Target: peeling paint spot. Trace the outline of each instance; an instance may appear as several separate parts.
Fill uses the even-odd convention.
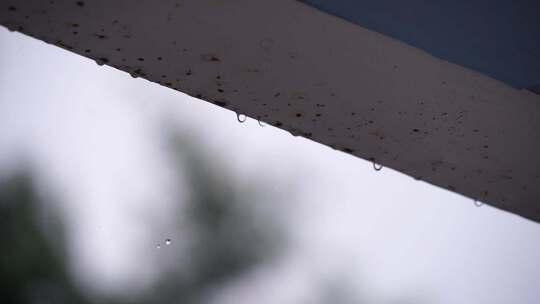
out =
[[[201,58],[202,60],[208,62],[221,62],[221,59],[215,55],[211,54],[205,54],[201,56]]]

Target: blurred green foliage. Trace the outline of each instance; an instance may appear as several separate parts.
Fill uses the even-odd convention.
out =
[[[0,303],[88,303],[74,284],[66,268],[66,257],[62,251],[63,248],[54,248],[52,240],[46,236],[44,229],[40,225],[41,214],[36,191],[28,174],[20,174],[0,182]],[[56,224],[53,219],[52,227]]]
[[[94,297],[78,289],[68,271],[62,229],[53,234],[61,241],[55,242],[50,239],[44,226],[60,226],[59,218],[47,218],[46,225],[40,225],[44,218],[40,210],[43,205],[39,200],[30,174],[23,174],[7,179],[0,184],[0,233],[2,247],[0,257],[0,303],[103,303],[202,303],[211,288],[225,283],[262,262],[276,252],[279,245],[279,234],[276,227],[269,218],[260,218],[251,203],[262,194],[254,186],[241,189],[224,176],[227,172],[218,169],[190,143],[176,138],[173,142],[172,148],[177,158],[178,167],[188,179],[191,198],[187,211],[193,242],[189,254],[189,274],[174,268],[163,273],[158,282],[136,299],[109,298],[101,296]]]
[[[134,297],[115,297],[93,294],[76,283],[69,270],[65,231],[62,218],[44,210],[52,208],[53,204],[43,204],[32,182],[32,175],[25,172],[0,181],[0,304],[81,304],[204,303],[213,289],[222,286],[252,269],[278,256],[283,246],[284,234],[274,213],[268,213],[268,208],[259,209],[261,202],[268,203],[273,199],[262,191],[260,180],[247,185],[239,184],[214,162],[214,158],[197,149],[197,145],[183,137],[175,137],[169,150],[176,157],[177,171],[185,175],[190,191],[190,199],[186,212],[192,243],[189,248],[187,258],[176,251],[178,264],[189,262],[188,268],[172,267],[162,273],[160,278],[151,287]],[[327,281],[313,298],[315,303],[328,304],[367,303],[345,281]],[[399,299],[391,303],[421,303],[418,301],[406,301]],[[171,229],[181,229],[180,225]]]

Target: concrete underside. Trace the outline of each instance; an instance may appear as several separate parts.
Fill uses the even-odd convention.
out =
[[[158,1],[149,0],[83,1],[0,0],[0,24],[121,70],[260,120],[334,148],[397,170],[413,177],[536,221],[540,221],[540,96],[528,91],[515,89],[492,78],[434,57],[418,49],[295,1],[233,0],[229,1],[209,0]]]

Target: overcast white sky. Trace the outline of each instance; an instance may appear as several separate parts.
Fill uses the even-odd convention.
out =
[[[83,282],[99,281],[101,286],[137,286],[152,278],[157,270],[151,262],[160,259],[155,244],[170,236],[166,231],[156,232],[147,228],[168,220],[167,214],[175,209],[174,202],[163,193],[185,192],[173,176],[171,164],[160,143],[164,119],[192,138],[229,171],[238,183],[257,177],[267,182],[268,192],[285,196],[292,242],[289,253],[273,267],[262,269],[236,284],[217,301],[222,303],[261,302],[257,295],[264,291],[267,303],[296,303],[307,301],[322,279],[336,277],[347,281],[354,292],[368,292],[365,296],[375,304],[404,294],[408,298],[423,298],[429,303],[537,303],[540,296],[540,225],[487,206],[477,207],[470,200],[385,168],[379,172],[374,171],[370,163],[269,126],[261,127],[252,118],[240,125],[234,113],[108,67],[100,67],[90,60],[0,27],[0,175],[5,174],[18,159],[30,160],[41,174],[43,184],[53,191],[59,191],[66,202],[60,207],[68,216],[75,268],[86,273]]]

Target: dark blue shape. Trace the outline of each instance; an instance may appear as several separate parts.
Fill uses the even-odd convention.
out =
[[[436,57],[473,69],[518,88],[530,87],[540,83],[540,0],[325,0],[301,0],[303,2],[377,32],[381,33],[422,49]]]
[[[533,86],[532,86],[528,88],[527,89],[535,93],[540,95],[540,84],[537,85]]]

